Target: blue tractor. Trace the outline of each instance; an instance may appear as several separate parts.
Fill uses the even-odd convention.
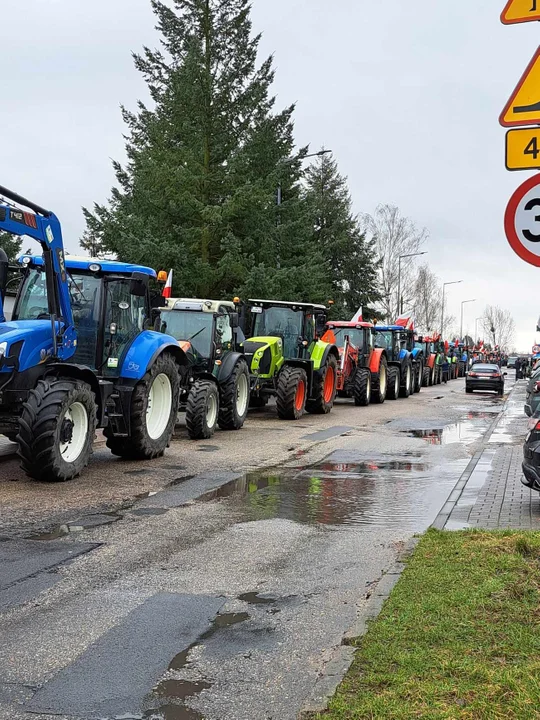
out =
[[[78,475],[88,463],[97,427],[103,427],[108,446],[114,454],[125,458],[148,459],[161,456],[170,442],[177,414],[181,379],[189,364],[175,338],[152,330],[151,303],[149,284],[155,273],[152,269],[114,261],[65,257],[60,222],[53,213],[0,186],[0,194],[11,202],[0,205],[0,229],[16,235],[32,237],[41,244],[42,255],[21,257],[22,277],[10,323],[5,321],[3,306],[8,269],[6,254],[0,251],[0,433],[17,442],[23,469],[31,477],[40,481],[67,481]]]
[[[388,361],[388,383],[387,398],[396,399],[401,396],[406,398],[421,390],[425,361],[423,350],[415,346],[414,331],[398,325],[376,325],[373,329],[375,347],[386,350]]]

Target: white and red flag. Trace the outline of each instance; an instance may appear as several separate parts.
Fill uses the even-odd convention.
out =
[[[166,283],[164,287],[162,292],[162,296],[165,298],[171,298],[172,296],[173,269],[172,271],[172,268],[169,272]]]
[[[361,306],[359,309],[353,317],[351,321],[352,322],[363,322],[363,310]]]
[[[397,318],[395,325],[405,328],[405,329],[414,331],[415,324],[414,317],[408,314],[404,314]]]

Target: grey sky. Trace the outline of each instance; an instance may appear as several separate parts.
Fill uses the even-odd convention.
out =
[[[299,144],[330,147],[348,178],[357,211],[372,212],[380,201],[394,203],[432,234],[426,258],[442,280],[465,280],[449,290],[449,312],[459,317],[461,299],[477,298],[477,303],[466,305],[466,325],[471,331],[487,302],[511,309],[518,325],[518,348],[529,351],[540,307],[535,301],[540,270],[524,263],[511,251],[503,232],[503,213],[510,195],[530,173],[508,173],[504,167],[504,132],[497,122],[501,110],[539,43],[538,24],[504,27],[498,20],[505,0],[254,0],[254,29],[263,32],[262,54],[274,53],[277,72],[275,88],[280,106],[296,101],[296,136]],[[133,66],[130,52],[155,43],[154,19],[146,0],[3,0],[2,76],[2,183],[54,209],[62,220],[68,249],[75,250],[84,225],[80,206],[107,198],[113,179],[109,158],[123,159],[122,123],[118,104],[133,107],[136,99],[145,96],[144,86]]]

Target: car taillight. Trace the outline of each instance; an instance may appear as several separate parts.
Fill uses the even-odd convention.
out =
[[[535,393],[539,393],[540,391],[540,382],[536,382],[535,385],[533,392]]]
[[[469,372],[469,376],[472,377],[478,377],[478,374],[474,372]]]
[[[501,376],[500,373],[495,373],[494,372],[493,377],[498,378],[502,377]]]

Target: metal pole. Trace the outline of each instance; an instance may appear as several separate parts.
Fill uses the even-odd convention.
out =
[[[441,340],[442,340],[444,329],[444,316],[445,290],[446,284],[443,284],[442,306],[441,325]]]
[[[397,314],[399,317],[400,313],[400,308],[401,286],[401,261],[402,257],[400,256],[398,260],[398,290],[397,301],[398,299],[397,306]]]
[[[461,307],[461,313],[460,332],[460,339],[462,339],[463,335],[463,314],[464,310],[463,309],[464,303],[462,300]]]

